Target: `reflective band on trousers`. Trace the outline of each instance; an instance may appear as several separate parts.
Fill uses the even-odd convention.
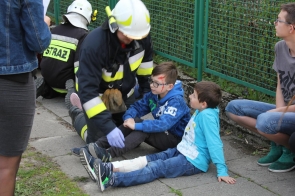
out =
[[[66,95],[67,91],[66,89],[52,88],[53,90],[59,93],[65,93]]]
[[[86,139],[87,139],[87,133],[86,133],[87,132],[87,128],[88,128],[87,125],[85,125],[82,128],[80,135],[82,139],[86,142]],[[86,133],[86,134],[85,134]]]

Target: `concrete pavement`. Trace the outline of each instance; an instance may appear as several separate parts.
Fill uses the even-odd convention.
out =
[[[162,195],[167,196],[178,195],[171,190],[175,190],[182,195],[208,195],[213,196],[232,195],[247,196],[251,195],[268,196],[275,195],[290,196],[295,195],[295,170],[287,173],[273,173],[268,171],[266,167],[260,167],[255,163],[260,156],[251,155],[256,150],[250,146],[245,144],[233,136],[225,134],[222,138],[224,145],[225,156],[230,175],[238,180],[235,185],[229,185],[225,183],[218,183],[216,177],[216,171],[215,167],[212,163],[207,173],[192,176],[169,179],[159,179],[150,183],[131,187],[121,188],[108,188],[102,194],[96,184],[90,178],[85,182],[79,182],[79,186],[90,196],[105,194],[109,196],[116,195]],[[78,158],[70,153],[71,148],[84,145],[83,141],[77,134],[71,125],[71,120],[66,109],[63,98],[57,98],[49,100],[39,97],[37,100],[34,124],[29,144],[34,147],[40,152],[49,156],[60,165],[61,170],[72,179],[82,177],[88,178],[88,175]],[[115,161],[118,160],[133,158],[151,153],[157,152],[155,149],[145,144],[141,144],[138,148],[131,152],[127,153],[121,157],[112,159]]]

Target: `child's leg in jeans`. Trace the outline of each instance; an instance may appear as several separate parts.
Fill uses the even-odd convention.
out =
[[[147,166],[142,169],[126,173],[118,172],[113,174],[114,183],[110,186],[129,186],[147,183],[163,177],[168,178],[172,178],[180,176],[185,176],[197,174],[203,172],[186,160],[186,158],[180,153],[174,157],[169,158],[164,160],[161,159],[149,162]],[[164,158],[171,153],[165,154],[159,156],[159,157]],[[152,159],[158,156],[155,153],[156,156],[147,155]],[[156,153],[159,154],[161,153]]]
[[[112,162],[112,163],[114,167],[114,172],[129,172],[141,169],[146,166],[148,162],[155,161],[159,159],[161,160],[165,160],[171,158],[180,154],[175,147],[162,152],[140,157],[134,159],[121,161]]]

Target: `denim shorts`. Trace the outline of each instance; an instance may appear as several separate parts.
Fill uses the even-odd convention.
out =
[[[291,112],[286,112],[288,113],[283,114],[283,112],[266,112],[277,107],[273,104],[256,101],[242,99],[238,99],[229,102],[225,109],[227,113],[228,112],[238,116],[245,116],[257,119],[256,124],[256,129],[263,132],[267,134],[275,134],[279,132],[284,133],[290,135],[295,131],[294,126],[295,128],[295,113]]]

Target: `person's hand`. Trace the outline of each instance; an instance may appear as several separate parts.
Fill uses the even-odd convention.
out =
[[[124,124],[130,123],[128,122],[132,122],[135,123],[134,118],[129,118],[125,120],[123,124],[124,127],[128,127]]]
[[[124,136],[121,131],[121,130],[116,127],[114,130],[112,130],[108,135],[107,133],[107,138],[108,142],[110,145],[111,146],[122,148],[125,147],[124,140],[125,142]]]
[[[228,176],[221,176],[219,177],[218,178],[218,182],[224,181],[225,182],[229,184],[235,184],[236,182],[237,181],[233,178]]]
[[[48,27],[50,26],[51,20],[48,16],[45,15],[44,18],[45,23],[49,26]]]
[[[135,129],[135,122],[133,118],[128,118],[130,119],[125,120],[123,124],[124,127],[127,127],[133,130]]]

